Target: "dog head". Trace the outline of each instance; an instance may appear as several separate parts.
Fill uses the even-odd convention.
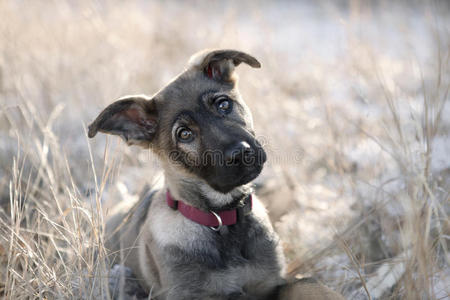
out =
[[[89,127],[88,135],[92,138],[99,132],[121,136],[129,145],[136,144],[153,150],[170,167],[202,179],[217,192],[226,193],[239,186],[246,184],[258,176],[266,159],[266,155],[262,147],[255,137],[251,113],[237,90],[237,78],[234,68],[243,62],[257,69],[261,65],[255,58],[243,52],[232,50],[202,51],[193,56],[189,62],[187,69],[152,97],[140,96],[128,96],[121,98],[104,109]]]

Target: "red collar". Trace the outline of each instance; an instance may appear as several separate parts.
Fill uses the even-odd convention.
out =
[[[211,227],[212,229],[217,230],[222,226],[233,225],[237,223],[238,219],[246,215],[251,211],[252,207],[252,196],[251,194],[244,199],[238,208],[230,210],[225,210],[218,212],[205,212],[199,209],[189,205],[181,201],[175,200],[167,189],[166,196],[166,201],[169,207],[180,212],[184,216],[189,219],[197,223],[202,225]]]

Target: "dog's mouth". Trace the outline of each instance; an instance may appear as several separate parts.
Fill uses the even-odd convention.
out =
[[[224,194],[228,193],[237,187],[244,185],[250,182],[256,178],[261,173],[262,167],[261,170],[246,174],[245,174],[237,180],[235,179],[231,181],[232,180],[223,180],[225,181],[219,183],[213,182],[209,182],[209,185],[215,190],[219,192]]]
[[[243,175],[238,182],[237,186],[243,185],[248,183],[257,178],[262,171],[262,165],[261,167],[249,173]]]
[[[243,165],[235,166],[237,165],[226,166],[219,169],[215,176],[207,179],[208,184],[214,189],[219,192],[223,193],[227,193],[235,188],[246,184],[257,178],[262,171],[265,160],[266,160],[265,153],[262,157],[258,157],[255,163],[251,164]]]

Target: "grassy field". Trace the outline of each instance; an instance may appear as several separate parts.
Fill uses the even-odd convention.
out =
[[[449,243],[450,147],[450,7],[446,1],[375,2],[361,1],[274,2],[152,1],[6,1],[0,1],[0,296],[8,299],[107,298],[108,270],[103,247],[103,225],[113,206],[120,201],[136,199],[145,183],[150,183],[158,173],[158,163],[152,153],[126,145],[116,137],[100,136],[93,140],[87,140],[86,127],[106,105],[123,95],[137,93],[152,94],[183,70],[191,54],[204,48],[236,48],[252,54],[262,62],[262,70],[239,67],[241,93],[253,112],[257,133],[264,142],[270,160],[257,181],[258,193],[266,205],[285,248],[289,273],[299,277],[314,276],[351,299],[445,299],[450,293]]]

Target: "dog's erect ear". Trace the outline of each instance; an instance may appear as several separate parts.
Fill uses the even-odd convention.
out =
[[[88,136],[91,138],[95,136],[97,132],[101,132],[120,136],[130,145],[136,144],[148,148],[156,133],[158,118],[154,100],[145,96],[137,95],[134,96],[126,96],[111,104],[102,111],[92,124],[89,125]]]
[[[246,53],[234,50],[229,50],[226,49],[222,50],[206,50],[198,53],[192,56],[189,62],[189,67],[196,68],[204,72],[207,77],[220,81],[221,80],[228,82],[233,82],[234,80],[233,76],[234,68],[243,62],[254,68],[260,68],[261,65],[257,59]]]

